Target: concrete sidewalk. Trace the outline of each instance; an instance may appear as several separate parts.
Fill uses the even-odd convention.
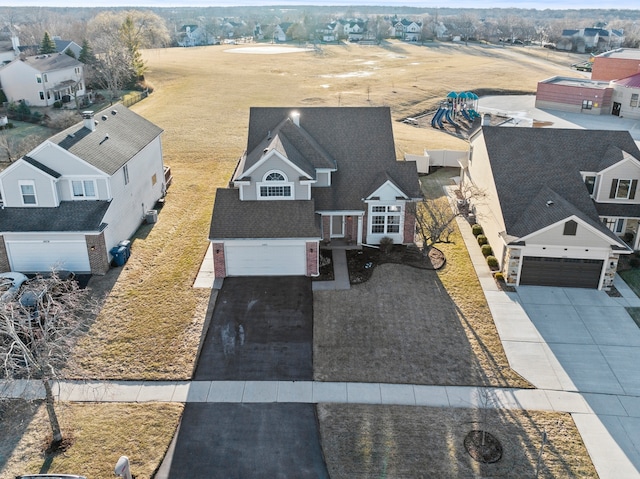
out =
[[[54,383],[53,390],[61,402],[168,402],[255,403],[341,403],[403,405],[465,408],[478,407],[556,411],[585,414],[592,414],[606,411],[610,414],[628,417],[640,418],[640,407],[630,408],[606,409],[608,395],[601,395],[600,401],[586,401],[581,394],[572,392],[534,389],[490,388],[459,386],[438,386],[399,384],[298,381],[181,381],[171,382],[137,381],[59,381]],[[0,381],[0,397],[11,398],[44,399],[44,389],[40,382],[24,380],[10,381]]]
[[[346,290],[350,289],[350,285],[347,262],[345,249],[339,249],[337,248],[332,250],[332,258],[334,273],[334,281],[312,281],[312,290],[315,291],[340,290]]]

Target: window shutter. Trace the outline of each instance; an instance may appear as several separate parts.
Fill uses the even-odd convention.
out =
[[[618,180],[619,179],[613,179],[612,182],[609,198],[615,198],[617,188]]]
[[[638,181],[639,180],[636,179],[632,180],[630,194],[629,198],[631,199],[635,199],[636,192],[638,183]]]

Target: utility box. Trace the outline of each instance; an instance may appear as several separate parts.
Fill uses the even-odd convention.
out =
[[[127,253],[127,248],[124,246],[116,246],[110,250],[110,254],[114,257],[112,262],[114,266],[123,266],[126,262],[128,258]]]
[[[145,218],[146,223],[153,224],[151,223],[156,223],[158,219],[158,214],[157,210],[153,209],[152,210],[148,210],[146,213]]]
[[[125,256],[127,261],[131,255],[131,241],[129,240],[124,240],[120,242],[119,242],[117,246],[120,247],[124,247],[126,250]]]

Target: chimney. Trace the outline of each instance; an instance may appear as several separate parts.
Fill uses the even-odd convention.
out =
[[[491,122],[491,118],[490,114],[486,113],[482,116],[481,125],[482,126],[490,126]]]
[[[300,125],[300,113],[295,111],[291,113],[290,117],[294,124],[299,127]]]
[[[81,113],[84,121],[84,127],[88,129],[93,132],[95,129],[94,116],[94,112],[92,111],[85,111]]]

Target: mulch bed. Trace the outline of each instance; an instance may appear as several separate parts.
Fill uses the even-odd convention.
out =
[[[414,245],[405,246],[403,245],[395,245],[387,251],[373,248],[364,248],[361,250],[347,250],[347,263],[349,272],[350,284],[356,284],[363,283],[370,279],[376,266],[384,263],[402,264],[420,269],[437,270],[443,267],[446,261],[444,254],[438,249],[434,247],[430,248],[426,257],[419,248]]]
[[[321,249],[320,252],[320,259],[319,276],[312,278],[312,280],[317,281],[331,281],[335,280],[334,273],[332,255],[332,251],[327,249]]]

